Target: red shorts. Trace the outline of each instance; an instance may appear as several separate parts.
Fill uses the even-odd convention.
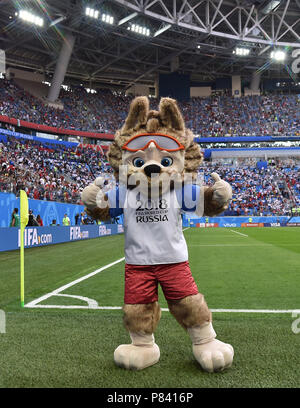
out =
[[[194,295],[198,293],[198,289],[191,273],[188,261],[179,263],[155,265],[125,265],[125,295],[124,300],[125,304],[145,304],[154,302],[158,300],[158,283],[161,285],[164,295],[167,300],[176,300],[181,299],[190,295]]]

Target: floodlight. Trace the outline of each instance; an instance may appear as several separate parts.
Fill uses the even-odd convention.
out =
[[[102,14],[102,17],[101,18],[103,22],[107,23],[112,25],[114,22],[114,17],[108,14]]]
[[[88,88],[85,88],[85,89],[87,93],[95,94],[98,92],[94,89]]]
[[[233,50],[233,54],[235,54],[239,56],[245,56],[249,55],[250,51],[250,49],[246,48],[242,48],[236,47],[234,51]]]
[[[44,25],[44,19],[28,11],[23,9],[24,10],[20,10],[19,14],[19,18],[26,22],[33,23],[31,24],[37,25],[41,27]]]
[[[86,7],[85,14],[90,17],[97,19],[98,19],[99,15],[99,11],[89,7]]]
[[[130,30],[139,34],[141,34],[146,36],[150,36],[150,29],[146,28],[148,27],[138,25],[136,24],[132,24],[128,26],[128,30]]]
[[[286,57],[286,52],[285,52],[281,50],[275,50],[277,51],[272,51],[270,56],[272,56],[270,57],[276,61],[284,61]]]

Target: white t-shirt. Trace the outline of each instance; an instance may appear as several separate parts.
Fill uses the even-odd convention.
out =
[[[173,190],[156,199],[149,201],[140,193],[135,190],[129,190],[123,187],[107,192],[110,208],[110,213],[111,217],[115,217],[124,214],[125,250],[125,259],[127,264],[140,265],[147,265],[166,264],[183,262],[188,260],[188,252],[186,242],[182,230],[182,223],[181,216],[182,210],[187,211],[195,211],[196,205],[199,198],[200,190],[199,186],[193,185],[187,189],[178,191]]]

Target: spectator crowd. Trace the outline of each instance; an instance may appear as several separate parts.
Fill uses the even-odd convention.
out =
[[[192,98],[188,101],[179,103],[182,112],[187,126],[197,135],[204,137],[239,136],[289,136],[300,135],[300,104],[298,95],[271,95],[267,96],[249,96],[237,98],[229,96],[215,96],[204,98]],[[111,133],[115,132],[123,122],[128,112],[129,105],[133,97],[107,90],[99,90],[95,93],[87,93],[83,87],[72,88],[72,92],[61,89],[60,100],[63,104],[64,109],[56,109],[47,105],[27,92],[12,81],[2,79],[0,83],[0,115],[4,115],[18,119],[59,128]],[[157,109],[159,101],[154,98],[150,98],[151,109]]]
[[[102,152],[89,148],[83,149],[67,148],[62,145],[43,144],[35,141],[14,138],[12,137],[8,138],[2,137],[0,144],[0,192],[11,192],[17,195],[21,189],[26,191],[28,198],[51,201],[56,201],[76,204],[80,204],[80,194],[83,188],[87,185],[99,174],[107,174],[108,179],[112,177],[112,172]]]
[[[201,167],[198,172],[205,174],[206,183],[210,184],[209,176],[212,172],[216,172],[232,186],[233,194],[233,198],[225,215],[232,215],[236,216],[243,215],[247,216],[251,215],[256,216],[272,215],[276,216],[283,215],[291,215],[292,208],[296,208],[300,207],[300,161],[292,159],[280,160],[272,160],[266,168],[258,168],[254,159],[247,159],[234,166],[230,165],[225,165],[221,162],[214,164],[210,163]]]
[[[40,200],[54,201],[77,204],[81,203],[80,194],[84,187],[93,181],[97,176],[102,175],[107,181],[106,190],[113,181],[112,170],[102,152],[87,147],[75,148],[67,148],[63,145],[44,143],[11,137],[6,139],[2,136],[0,144],[0,192],[12,192],[17,195],[20,189],[25,190],[29,198]],[[300,163],[295,160],[274,160],[265,168],[258,168],[255,159],[242,160],[237,164],[226,164],[222,162],[210,163],[205,161],[199,170],[199,174],[203,174],[205,183],[211,183],[209,175],[215,171],[225,180],[229,182],[233,189],[233,199],[227,212],[228,215],[289,215],[292,207],[300,207]]]
[[[107,189],[113,180],[112,171],[103,152],[86,146],[70,148],[63,144],[45,143],[0,135],[0,191],[18,193],[20,189],[25,190],[30,199],[54,201],[77,204],[81,203],[80,196],[81,190],[99,175],[104,175],[107,180]],[[179,103],[187,127],[191,128],[194,133],[203,137],[226,136],[257,136],[272,135],[289,136],[300,135],[300,117],[299,100],[297,95],[270,95],[235,98],[228,96],[215,96],[208,98],[193,98],[188,101]],[[100,90],[96,93],[87,93],[84,88],[74,88],[71,93],[63,89],[59,97],[65,109],[57,109],[48,106],[11,81],[3,79],[0,83],[0,114],[30,122],[61,128],[114,133],[126,117],[132,97],[107,90]],[[291,206],[300,206],[300,188],[299,163],[292,161],[276,161],[266,168],[258,168],[255,162],[243,161],[237,166],[221,163],[204,163],[200,170],[205,176],[206,182],[210,183],[207,174],[216,171],[233,186],[233,199],[227,213],[234,215],[282,215],[290,213]],[[151,109],[157,109],[158,99],[150,98]]]

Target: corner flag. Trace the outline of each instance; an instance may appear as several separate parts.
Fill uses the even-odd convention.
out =
[[[26,192],[22,190],[20,190],[20,266],[21,288],[21,307],[24,307],[24,232],[25,228],[28,223],[28,198]]]

